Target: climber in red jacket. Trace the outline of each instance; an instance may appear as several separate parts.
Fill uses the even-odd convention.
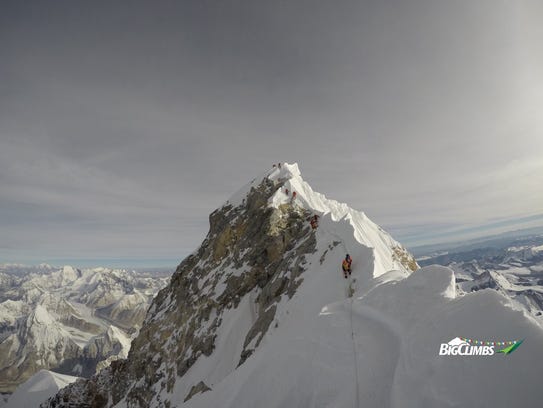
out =
[[[351,269],[352,259],[349,254],[346,254],[346,256],[342,263],[342,267],[344,275],[345,279],[346,278],[351,275]]]

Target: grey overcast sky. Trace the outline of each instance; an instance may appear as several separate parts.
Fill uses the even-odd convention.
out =
[[[408,246],[459,237],[483,229],[499,230],[543,223],[543,2],[515,0],[281,1],[0,1],[0,261],[29,263],[48,260],[84,262],[176,263],[198,246],[208,229],[208,214],[250,179],[279,161],[298,162],[305,179],[318,191],[363,211]]]

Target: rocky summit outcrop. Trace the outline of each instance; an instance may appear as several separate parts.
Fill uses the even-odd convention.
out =
[[[306,219],[313,214],[307,208],[287,202],[274,207],[269,205],[270,198],[281,189],[285,180],[264,177],[262,181],[253,184],[240,202],[228,202],[210,215],[210,230],[199,249],[189,256],[179,265],[168,286],[159,292],[152,304],[138,336],[133,342],[127,359],[116,361],[89,380],[82,380],[70,385],[41,406],[46,407],[90,406],[95,407],[113,406],[119,403],[132,407],[173,407],[167,396],[173,392],[178,378],[183,376],[201,359],[211,355],[217,345],[217,338],[227,314],[238,307],[243,300],[249,298],[250,316],[245,332],[240,335],[244,340],[232,358],[232,370],[243,364],[259,345],[274,320],[279,299],[292,297],[303,280],[307,255],[316,252],[316,236]],[[210,385],[201,380],[182,396],[184,400],[210,389]]]

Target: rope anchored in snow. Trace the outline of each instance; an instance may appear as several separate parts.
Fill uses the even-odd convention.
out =
[[[355,381],[356,387],[355,404],[355,408],[357,408],[360,406],[359,401],[359,384],[358,361],[358,357],[357,352],[354,332],[353,317],[353,298],[351,298],[350,302],[350,319],[351,337],[353,346],[353,350],[355,367]]]

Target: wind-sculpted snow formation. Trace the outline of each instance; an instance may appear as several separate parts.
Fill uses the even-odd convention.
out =
[[[390,407],[499,406],[537,405],[543,396],[537,380],[543,355],[543,333],[532,318],[512,308],[507,298],[494,291],[484,290],[457,298],[452,270],[442,267],[419,268],[409,252],[363,214],[313,191],[302,179],[297,165],[282,164],[253,181],[210,215],[210,230],[201,247],[179,264],[170,284],[157,295],[126,360],[118,360],[89,380],[76,381],[41,406],[46,407],[88,406],[99,407]],[[440,345],[460,336],[485,339],[526,339],[523,345],[512,355],[460,357],[439,356]],[[345,280],[339,266],[346,252],[354,259],[352,276]],[[318,228],[312,229],[308,221],[315,214],[319,215]]]

